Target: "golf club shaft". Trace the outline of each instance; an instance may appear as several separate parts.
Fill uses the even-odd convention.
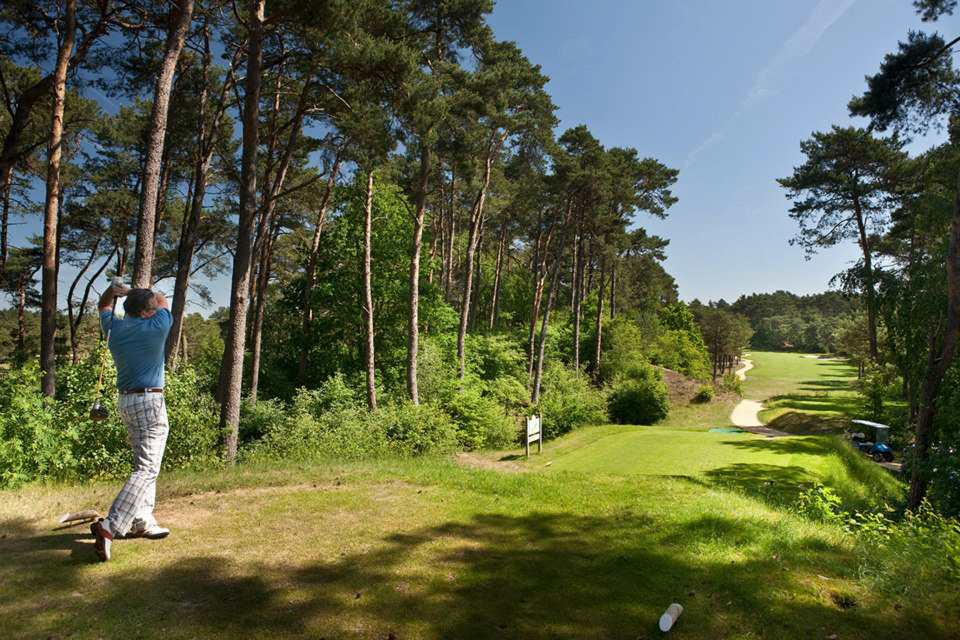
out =
[[[95,398],[94,406],[97,406],[102,385],[102,378],[105,367],[106,358],[109,347],[109,342],[118,298],[115,294],[114,296],[111,308],[111,315],[105,339],[105,348],[102,357]],[[112,282],[111,287],[115,286]]]

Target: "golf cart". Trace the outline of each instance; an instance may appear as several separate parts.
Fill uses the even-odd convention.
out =
[[[885,461],[890,462],[894,459],[893,452],[889,444],[889,426],[865,420],[852,420],[853,428],[865,427],[874,429],[875,437],[873,441],[868,441],[864,432],[855,432],[848,428],[845,435],[854,447],[861,452],[871,457],[874,461],[879,462]]]

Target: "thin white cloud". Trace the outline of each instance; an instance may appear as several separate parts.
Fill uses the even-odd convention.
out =
[[[713,132],[696,148],[688,154],[685,168],[689,167],[698,155],[708,148],[718,144],[725,136],[733,121],[745,111],[776,95],[779,90],[776,85],[779,79],[788,68],[810,52],[828,29],[832,25],[849,10],[856,0],[820,0],[813,12],[800,28],[782,45],[774,57],[759,71],[737,110],[719,130]]]
[[[789,66],[804,57],[817,43],[829,27],[845,13],[853,4],[855,0],[821,0],[809,18],[780,48],[776,55],[757,75],[741,105],[741,111],[749,108],[776,94],[778,90],[775,87],[777,80]]]

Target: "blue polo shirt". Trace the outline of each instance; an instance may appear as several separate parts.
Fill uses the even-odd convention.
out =
[[[117,386],[120,390],[142,388],[162,388],[164,384],[164,345],[172,324],[172,315],[168,309],[161,308],[149,318],[115,316],[110,330],[109,347],[117,369]],[[111,311],[101,311],[100,316],[102,328],[105,335],[110,325]]]

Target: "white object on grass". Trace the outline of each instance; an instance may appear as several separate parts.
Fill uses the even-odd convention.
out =
[[[669,606],[661,617],[659,623],[659,627],[661,631],[665,632],[670,630],[684,609],[681,604],[674,603]]]
[[[530,450],[530,445],[533,441],[538,443],[538,453],[542,453],[542,414],[533,416],[527,419],[526,423],[525,444],[525,454],[529,458]]]

